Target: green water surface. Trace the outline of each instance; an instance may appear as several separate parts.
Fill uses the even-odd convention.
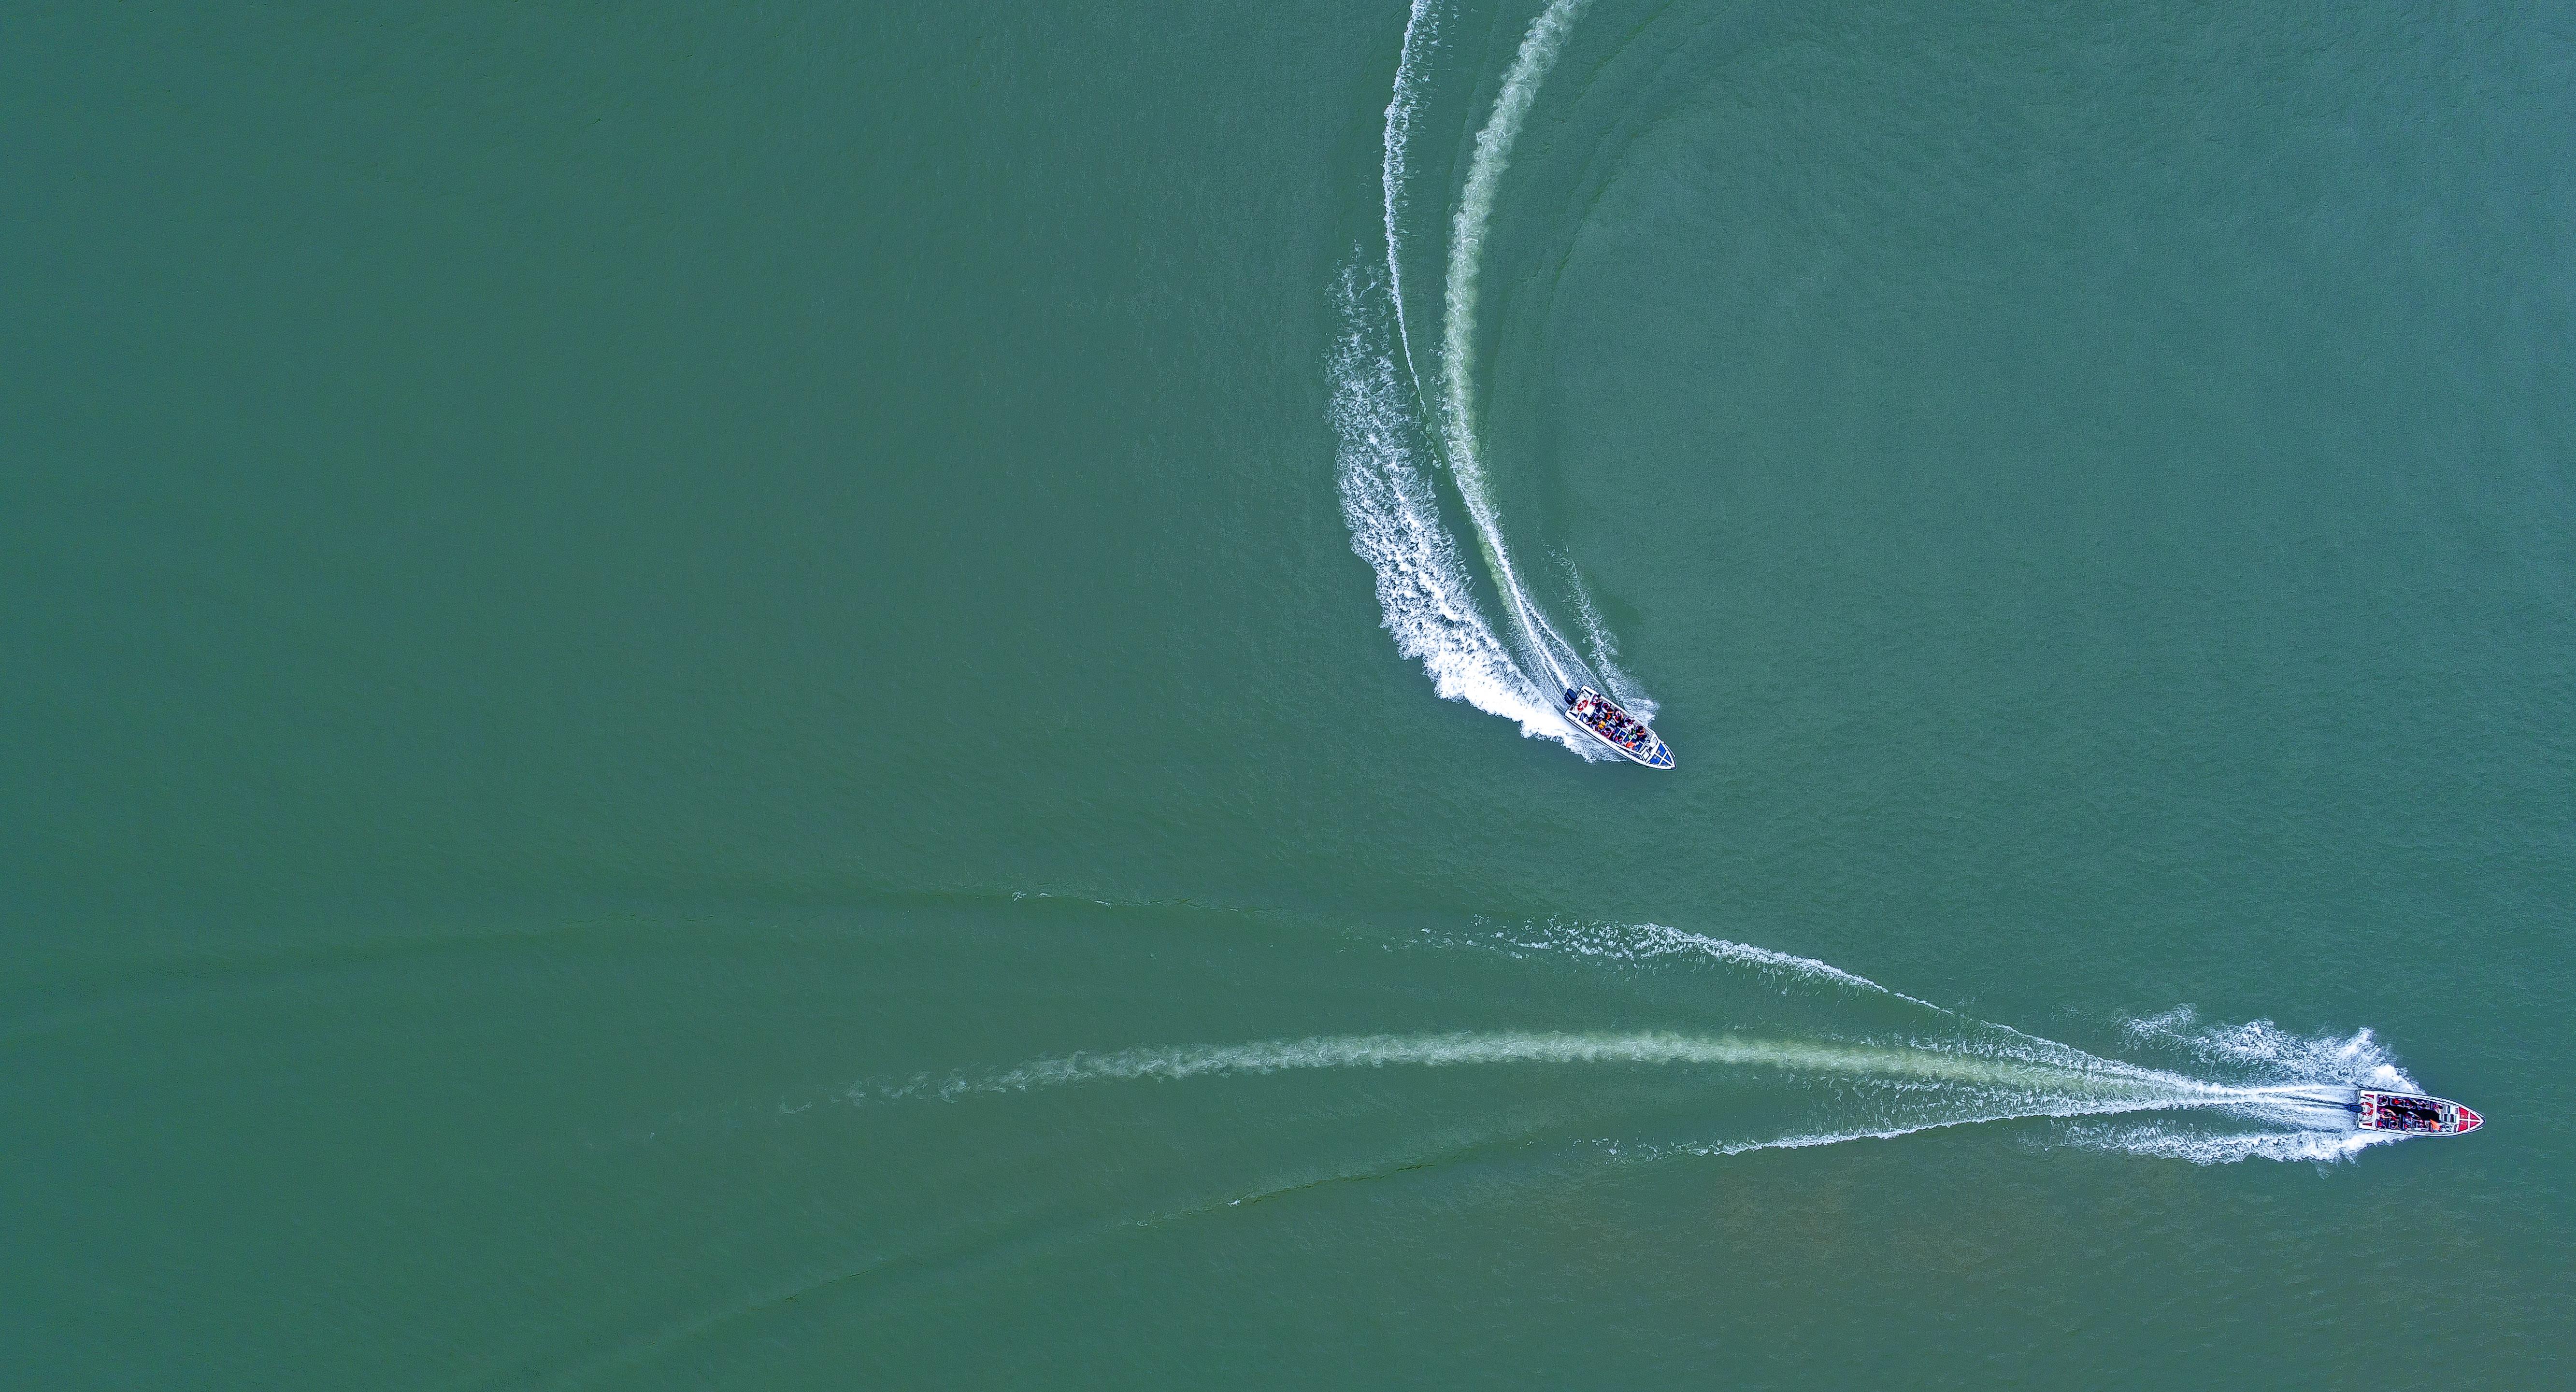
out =
[[[25,1388],[1662,1387],[2551,1387],[2570,1377],[2576,739],[2576,25],[2562,6],[1593,2],[1528,115],[1485,251],[1479,377],[1495,495],[1523,558],[1580,574],[1680,767],[1590,765],[1434,688],[1394,646],[1337,497],[1336,277],[1383,263],[1382,131],[1409,14],[1401,4],[109,5],[35,2],[0,47],[0,960],[0,1361]],[[1922,1042],[1950,1016],[1697,960],[1586,955],[1586,925],[1653,924],[1827,962],[1942,1009],[2164,1069],[2139,1020],[2373,1044],[2488,1128],[2324,1162],[2190,1163],[2046,1117],[1971,1121],[1839,1144],[1712,1153],[1876,1115],[1941,1120],[1956,1098],[1700,1065],[1345,1066],[939,1094],[1037,1058],[1322,1037],[1617,1031]],[[1536,3],[1442,5],[1414,147],[1408,311],[1436,324],[1448,202]]]

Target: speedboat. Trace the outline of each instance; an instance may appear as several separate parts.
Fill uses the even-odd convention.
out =
[[[2433,1097],[2363,1089],[2358,1095],[2359,1128],[2364,1130],[2434,1135],[2459,1135],[2479,1128],[2484,1123],[2481,1115],[2455,1102]]]
[[[1588,685],[1564,691],[1565,714],[1570,722],[1630,760],[1651,768],[1670,770],[1675,765],[1671,753],[1654,732],[1607,697]]]

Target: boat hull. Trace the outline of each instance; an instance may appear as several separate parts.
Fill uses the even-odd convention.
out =
[[[1596,690],[1588,686],[1568,691],[1561,713],[1572,725],[1625,759],[1651,769],[1668,770],[1675,766],[1670,750],[1653,731]],[[1624,732],[1627,738],[1614,737]]]
[[[2484,1124],[2482,1115],[2454,1101],[2421,1095],[2362,1089],[2357,1096],[2360,1130],[2411,1135],[2461,1135],[2478,1129]]]

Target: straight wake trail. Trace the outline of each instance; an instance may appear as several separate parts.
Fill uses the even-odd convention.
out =
[[[1431,948],[1561,957],[1581,971],[1703,972],[1770,995],[1794,994],[1862,1029],[1475,1030],[1331,1035],[1069,1053],[1003,1067],[856,1084],[840,1100],[859,1105],[910,1102],[956,1103],[1069,1088],[1135,1084],[1213,1084],[1225,1079],[1299,1073],[1532,1069],[1675,1073],[1655,1094],[1670,1108],[1704,1096],[1713,1118],[1755,1092],[1770,1101],[1769,1122],[1693,1141],[1603,1142],[1625,1157],[1720,1156],[1874,1139],[1989,1122],[2054,1120],[2056,1145],[2214,1162],[2259,1158],[2332,1161],[2392,1138],[2356,1129],[2354,1100],[2360,1087],[2418,1090],[2371,1036],[2297,1038],[2264,1022],[2214,1029],[2183,1010],[2129,1023],[2130,1038],[2203,1064],[2190,1071],[2117,1059],[1947,1010],[1816,960],[1655,925],[1554,925],[1425,941]]]

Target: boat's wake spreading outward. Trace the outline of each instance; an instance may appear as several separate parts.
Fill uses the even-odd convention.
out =
[[[1652,925],[1550,927],[1428,941],[1436,947],[1601,960],[1639,970],[1704,969],[1774,997],[1799,995],[1869,1032],[1838,1037],[1778,1024],[1737,1029],[1592,1032],[1515,1030],[1343,1035],[1070,1054],[983,1071],[856,1086],[848,1101],[963,1100],[1077,1085],[1360,1069],[1454,1069],[1520,1066],[1681,1070],[1679,1099],[1701,1098],[1713,1118],[1753,1091],[1766,1092],[1770,1109],[1706,1125],[1730,1134],[1599,1141],[1621,1156],[1733,1155],[2009,1120],[2055,1119],[2033,1142],[2216,1162],[2258,1158],[2333,1161],[2396,1136],[2359,1128],[2354,1111],[2357,1087],[2417,1090],[2368,1033],[2301,1040],[2263,1022],[2221,1030],[2200,1030],[2187,1011],[2132,1023],[2131,1038],[2200,1065],[2189,1071],[2110,1058],[1938,1008],[1820,962]]]
[[[1488,479],[1477,419],[1475,349],[1484,248],[1498,193],[1525,118],[1589,0],[1552,0],[1527,30],[1475,142],[1468,173],[1449,221],[1436,392],[1429,409],[1406,318],[1402,278],[1409,147],[1441,21],[1437,0],[1415,0],[1386,117],[1382,177],[1385,206],[1385,275],[1360,270],[1368,258],[1356,257],[1336,289],[1344,330],[1332,360],[1341,493],[1356,551],[1374,567],[1384,620],[1402,652],[1423,662],[1440,694],[1519,721],[1526,736],[1556,739],[1588,759],[1619,757],[1565,724],[1555,692],[1588,684],[1608,691],[1639,721],[1651,719],[1656,707],[1627,675],[1610,667],[1610,646],[1577,582],[1574,603],[1593,639],[1590,662],[1543,613],[1511,555]],[[1472,584],[1442,523],[1428,465],[1445,461],[1505,614],[1499,629],[1478,613]]]

